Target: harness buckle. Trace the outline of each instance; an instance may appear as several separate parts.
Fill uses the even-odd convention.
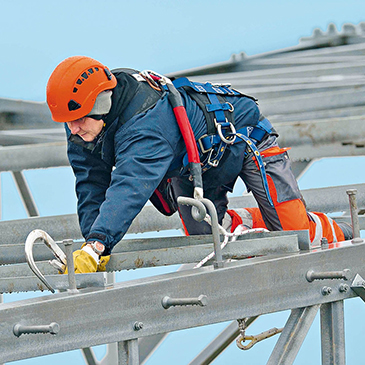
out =
[[[232,123],[228,122],[227,118],[226,117],[226,122],[229,126],[231,134],[230,132],[230,134],[229,139],[224,136],[222,132],[222,124],[217,122],[215,118],[214,121],[214,122],[218,132],[218,134],[222,141],[227,144],[232,144],[235,142],[236,136],[236,130]]]
[[[200,149],[202,154],[204,154],[212,150],[212,146],[210,146],[207,150],[204,146],[203,141],[204,138],[208,137],[208,134],[205,134],[199,138],[197,142],[198,142]]]

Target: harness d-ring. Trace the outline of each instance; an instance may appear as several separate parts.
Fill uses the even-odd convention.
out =
[[[228,139],[223,135],[222,130],[222,126],[220,123],[216,123],[218,134],[222,141],[227,144],[232,144],[235,142],[236,136],[236,130],[232,123],[229,123],[231,133],[230,135],[231,139]]]
[[[231,103],[227,102],[227,103],[230,107],[231,108],[227,110],[230,112],[233,112],[234,111],[234,107]]]
[[[29,233],[26,240],[25,245],[25,256],[27,261],[30,268],[33,272],[46,286],[53,294],[55,291],[38,268],[35,263],[33,255],[33,245],[37,239],[42,239],[46,245],[50,248],[60,265],[67,265],[66,255],[50,236],[44,231],[38,229]]]

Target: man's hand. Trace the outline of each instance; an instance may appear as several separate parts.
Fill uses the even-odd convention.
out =
[[[91,273],[99,271],[106,271],[106,264],[110,261],[110,256],[99,256],[99,252],[96,252],[94,248],[95,244],[87,242],[83,244],[81,249],[74,252],[73,255],[74,265],[75,269],[75,273]],[[100,249],[101,246],[104,246],[98,242],[96,247]],[[65,273],[67,273],[68,271],[67,267]]]
[[[73,253],[73,257],[74,263],[75,273],[92,273],[97,271],[97,263],[93,257],[87,252],[85,250],[81,249],[74,252]],[[68,273],[68,269],[67,267],[65,272],[66,274]]]
[[[100,272],[105,272],[106,270],[106,265],[107,265],[109,261],[111,256],[109,255],[105,256],[101,256],[100,258],[100,261],[97,267],[97,271]]]

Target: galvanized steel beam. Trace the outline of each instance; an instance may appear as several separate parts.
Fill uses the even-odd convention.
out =
[[[122,341],[118,343],[118,365],[139,365],[139,359],[138,340],[136,339],[132,339],[127,341]]]
[[[307,144],[299,146],[293,146],[288,152],[293,165],[302,162],[307,164],[316,160],[324,158],[339,157],[344,157],[363,156],[365,152],[365,140],[362,141],[346,143],[337,142],[335,143],[318,144],[316,145]],[[295,176],[299,179],[298,175]]]
[[[343,300],[330,303],[322,304],[320,312],[321,326],[321,343],[322,361],[322,365],[345,365],[346,362],[345,351],[344,304]]]
[[[26,292],[35,291],[46,291],[50,290],[45,285],[33,275],[34,276],[0,277],[0,293]],[[76,284],[78,288],[97,287],[105,287],[106,282],[104,273],[81,274],[76,276]],[[67,290],[69,286],[67,275],[62,275],[56,274],[54,275],[47,275],[46,278],[50,285],[56,290]]]
[[[296,121],[299,122],[304,122],[317,120],[322,119],[328,119],[335,118],[333,119],[344,118],[354,116],[362,116],[365,112],[365,106],[361,105],[357,106],[350,106],[339,108],[334,108],[322,110],[317,110],[313,111],[309,110],[304,112],[289,114],[270,115],[270,120],[275,126],[279,123],[292,122]]]
[[[364,141],[365,131],[365,116],[361,115],[362,116],[353,116],[341,118],[335,118],[315,120],[310,121],[277,123],[275,124],[275,128],[280,135],[279,139],[281,146],[299,146],[307,144],[311,146],[320,146],[328,143],[332,144],[336,142],[347,142],[360,139],[361,137]]]
[[[209,75],[209,82],[230,82],[234,88],[237,82],[243,82],[247,79],[265,80],[269,78],[276,79],[289,79],[299,77],[303,78],[308,77],[312,78],[314,77],[318,77],[338,75],[364,75],[364,71],[365,67],[363,63],[359,62],[353,62],[346,64],[340,63],[304,66],[275,68],[263,70],[253,70],[245,71],[243,65],[242,69],[235,72],[223,73]],[[190,77],[192,81],[205,82],[207,81],[207,75],[199,76]]]
[[[46,125],[46,129],[34,129],[28,130],[24,129],[16,130],[4,130],[0,131],[0,146],[26,145],[41,143],[61,142],[65,141],[65,133],[62,129],[56,128],[50,128]],[[34,124],[33,122],[29,124]]]
[[[147,249],[140,251],[130,251],[123,253],[113,252],[107,267],[107,271],[111,272],[116,271],[148,267],[189,263],[197,263],[213,251],[213,245],[211,237],[206,236],[206,241],[211,243],[200,244],[177,247],[166,247],[158,249]],[[286,232],[281,232],[285,234],[269,237],[243,240],[239,240],[229,243],[223,251],[223,257],[225,260],[232,259],[241,259],[249,257],[285,253],[294,253],[299,251],[297,235]],[[16,265],[6,265],[0,266],[0,293],[8,292],[10,287],[12,291],[22,291],[35,290],[34,280],[30,280],[29,289],[24,285],[17,284],[19,277],[35,277],[27,264],[18,264]],[[57,273],[54,267],[49,265],[48,261],[35,262],[37,266],[43,275],[51,275]],[[189,238],[194,241],[194,236]],[[29,282],[24,279],[24,284]],[[46,286],[42,285],[42,291]]]
[[[214,270],[210,267],[185,271],[116,284],[106,290],[82,290],[77,294],[71,295],[64,293],[13,303],[2,304],[0,308],[0,342],[2,346],[0,361],[10,361],[118,341],[124,341],[141,337],[240,318],[251,317],[272,312],[305,307],[347,299],[356,295],[353,291],[338,291],[341,281],[328,280],[308,282],[305,277],[308,270],[321,271],[332,271],[350,269],[352,277],[356,272],[365,277],[364,257],[365,253],[365,244],[350,245],[343,243],[337,248],[270,258],[255,259],[229,263],[226,268]],[[14,324],[20,323],[27,326],[53,323],[58,323],[61,329],[57,335],[30,335],[17,337],[13,335]],[[162,299],[167,295],[172,298],[193,298],[203,294],[207,296],[207,306],[195,306],[163,308]],[[322,289],[324,285],[333,287],[331,295],[323,295]],[[103,307],[97,317],[89,315],[96,307]],[[134,325],[136,321],[143,323],[143,328],[137,331]],[[63,308],[72,308],[65,317]],[[84,336],[79,335],[81,329]],[[261,300],[264,295],[265,301]]]
[[[236,89],[244,91],[246,94],[255,96],[259,101],[261,106],[261,101],[270,101],[268,100],[289,97],[298,97],[308,95],[314,96],[318,93],[327,93],[339,91],[346,92],[350,91],[354,92],[360,87],[364,86],[365,80],[357,80],[344,81],[339,81],[312,83],[297,84],[265,86],[260,85],[255,87],[250,87],[243,81],[241,85],[238,81],[235,86]]]
[[[267,365],[292,365],[305,338],[319,309],[320,305],[316,304],[317,305],[310,306],[303,308],[293,309],[279,338],[267,363]]]
[[[60,241],[67,238],[78,239],[82,239],[82,235],[79,226],[77,216],[73,214],[59,216],[39,217],[0,222],[0,228],[1,232],[0,241],[0,245],[25,242],[27,236],[33,229],[40,229],[45,231],[56,241]],[[345,211],[349,211],[349,204],[346,190],[351,189],[357,189],[357,200],[359,209],[363,209],[365,200],[365,184],[354,184],[335,187],[315,189],[302,190],[303,197],[306,201],[308,210],[313,211],[332,212]],[[145,206],[142,211],[134,220],[128,232],[129,233],[159,231],[182,228],[181,222],[177,214],[170,217],[166,217],[161,214],[152,206]],[[229,204],[229,208],[256,207],[256,202],[251,194],[240,197],[231,198]],[[363,221],[360,216],[360,225],[363,230],[364,226]]]
[[[24,145],[16,146],[0,147],[0,172],[5,171],[20,171],[28,169],[43,168],[53,167],[70,166],[67,157],[67,148],[65,142],[55,142],[53,143],[43,143],[32,145]]]
[[[365,105],[365,86],[361,86],[355,91],[350,91],[346,90],[342,91],[324,92],[312,94],[284,97],[276,99],[260,100],[260,109],[262,113],[269,117],[273,114],[279,114],[296,113],[309,110],[322,110],[326,109],[347,107],[350,105]]]
[[[39,216],[39,212],[28,184],[22,172],[23,171],[12,171],[12,173],[13,177],[24,207],[26,212],[29,217],[34,217]]]

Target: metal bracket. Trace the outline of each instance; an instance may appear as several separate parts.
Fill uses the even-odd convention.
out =
[[[365,280],[358,274],[357,273],[351,285],[351,289],[365,302]]]

